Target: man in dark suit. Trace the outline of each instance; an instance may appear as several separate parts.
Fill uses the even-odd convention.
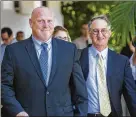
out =
[[[109,20],[108,20],[106,16],[102,15],[92,18],[92,19],[89,24],[90,36],[92,40],[92,44],[91,46],[86,48],[82,51],[81,58],[81,66],[86,82],[88,94],[88,117],[99,116],[120,116],[122,115],[121,102],[121,95],[123,94],[124,96],[130,112],[131,116],[136,116],[136,88],[132,74],[132,72],[130,66],[129,60],[127,57],[118,54],[109,49],[108,48],[108,41],[110,37],[111,33]]]
[[[76,94],[76,104],[79,109],[81,115],[87,115],[87,92],[86,88],[85,83],[79,62],[76,46],[74,44],[57,39],[52,39],[52,33],[54,29],[54,23],[53,14],[49,8],[43,7],[39,7],[34,9],[32,13],[31,18],[29,22],[32,29],[32,35],[30,38],[11,45],[6,47],[4,58],[2,64],[2,69],[1,73],[2,77],[2,86],[1,84],[2,92],[1,96],[2,102],[3,107],[2,114],[6,116],[49,116],[73,116],[73,108],[71,98],[72,100],[69,82],[72,81],[75,88],[74,96]],[[72,73],[72,79],[70,77]]]

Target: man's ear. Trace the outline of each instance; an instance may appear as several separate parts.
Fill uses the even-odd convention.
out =
[[[13,34],[9,37],[11,41],[14,39],[13,36]]]
[[[108,34],[109,36],[109,40],[110,38],[112,33],[110,29]]]
[[[92,33],[90,29],[89,31],[89,36],[91,39],[92,41]]]
[[[29,24],[32,29],[32,21],[33,20],[29,19]]]

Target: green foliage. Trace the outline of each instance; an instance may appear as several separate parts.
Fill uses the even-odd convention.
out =
[[[95,15],[103,14],[107,14],[109,13],[109,9],[111,9],[112,8],[114,4],[113,3],[115,2],[109,1],[100,1],[102,2],[98,1],[73,1],[67,2],[69,1],[65,2],[67,1],[63,2],[61,2],[62,6],[61,8],[62,12],[62,13],[64,16],[64,25],[68,30],[73,41],[76,37],[80,36],[80,28],[83,23],[88,23],[91,18]]]
[[[128,43],[134,36],[135,34],[136,36],[136,2],[132,1],[128,2],[118,2],[112,10],[111,8],[110,15],[110,16],[112,28],[113,33],[111,41],[112,46],[115,46],[115,50],[120,51],[122,47],[126,45],[126,43]],[[112,42],[114,39],[114,43]]]
[[[132,39],[136,33],[136,2],[132,1],[124,1],[126,2],[120,1],[72,1],[68,2],[64,1],[66,2],[61,2],[62,8],[61,6],[62,13],[64,16],[64,25],[68,30],[73,41],[76,37],[80,36],[80,28],[83,23],[88,23],[89,21],[94,15],[106,14],[111,17],[110,18],[112,30],[112,34],[111,38],[109,42],[109,47],[114,50],[118,52],[120,52],[120,51],[124,45]]]

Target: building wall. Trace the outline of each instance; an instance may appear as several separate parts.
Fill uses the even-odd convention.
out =
[[[30,15],[25,15],[17,14],[14,10],[13,6],[13,2],[12,1],[4,1],[0,4],[2,5],[1,8],[1,28],[6,26],[11,28],[13,31],[15,37],[16,32],[20,30],[24,31],[25,32],[25,36],[26,38],[30,36],[31,32],[31,30],[29,26],[29,21],[28,23]],[[7,4],[5,3],[7,2]]]
[[[12,29],[15,37],[17,31],[21,30],[21,31],[24,31],[25,32],[25,38],[28,38],[31,35],[31,28],[29,27],[29,18],[30,18],[30,14],[28,13],[28,14],[24,14],[24,13],[21,14],[17,14],[14,9],[13,1],[1,1],[1,28],[2,28],[4,27],[7,26],[7,27],[10,27]],[[53,11],[55,15],[55,25],[63,25],[63,17],[62,17],[61,11],[60,11],[60,2],[59,1],[58,2],[55,2],[55,1],[50,1],[47,3],[47,6],[49,6]],[[28,8],[30,7],[28,5],[32,5],[33,4],[33,2],[35,3],[36,6],[33,6],[34,8],[37,7],[37,4],[36,1],[29,1],[29,4],[27,4],[27,1],[25,1],[25,4],[27,4],[25,7],[24,6],[22,10],[23,10],[23,12],[26,12],[27,10],[25,10],[25,7],[27,7],[28,10],[29,10]],[[40,6],[39,1],[37,1]],[[32,4],[30,4],[30,2],[32,2]],[[32,10],[32,8],[30,10]],[[28,11],[31,12],[31,11]],[[24,4],[24,3],[23,4]],[[24,9],[24,10],[23,9]]]

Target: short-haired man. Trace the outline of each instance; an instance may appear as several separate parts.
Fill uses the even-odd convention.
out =
[[[16,40],[19,41],[24,40],[24,32],[22,31],[18,31],[16,34]]]
[[[87,92],[86,87],[81,68],[79,64],[79,60],[77,50],[75,45],[71,43],[58,39],[52,39],[52,34],[54,30],[54,19],[53,12],[49,8],[45,7],[38,7],[33,10],[31,17],[29,21],[32,32],[32,36],[28,39],[19,42],[11,45],[7,46],[2,64],[1,79],[1,87],[2,91],[1,98],[2,96],[3,113],[5,117],[10,116],[18,116],[16,117],[28,116],[32,117],[33,116],[41,117],[52,116],[73,116],[73,110],[71,90],[70,85],[70,80],[75,88],[75,93],[76,98],[75,103],[79,110],[80,110],[80,114],[84,116],[87,115]],[[70,78],[71,73],[73,77]]]
[[[1,37],[3,44],[1,46],[1,51],[0,64],[1,62],[2,61],[5,50],[6,46],[12,43],[16,42],[16,41],[13,37],[13,33],[11,29],[12,28],[6,27],[5,27],[1,29]]]
[[[123,94],[130,112],[131,116],[135,117],[136,115],[136,85],[135,85],[130,66],[129,60],[126,56],[120,55],[115,52],[114,52],[108,48],[108,42],[111,35],[110,24],[110,23],[106,16],[102,15],[92,18],[92,19],[89,24],[89,29],[90,37],[92,40],[92,46],[86,48],[82,51],[81,58],[81,65],[82,69],[86,82],[88,94],[88,117],[101,116],[114,116],[119,117],[122,115],[121,102],[121,95]]]
[[[91,45],[91,40],[89,36],[88,24],[87,23],[83,23],[80,29],[81,34],[80,37],[77,38],[73,41],[74,45],[75,43],[78,49],[82,49],[86,48],[90,43]]]

